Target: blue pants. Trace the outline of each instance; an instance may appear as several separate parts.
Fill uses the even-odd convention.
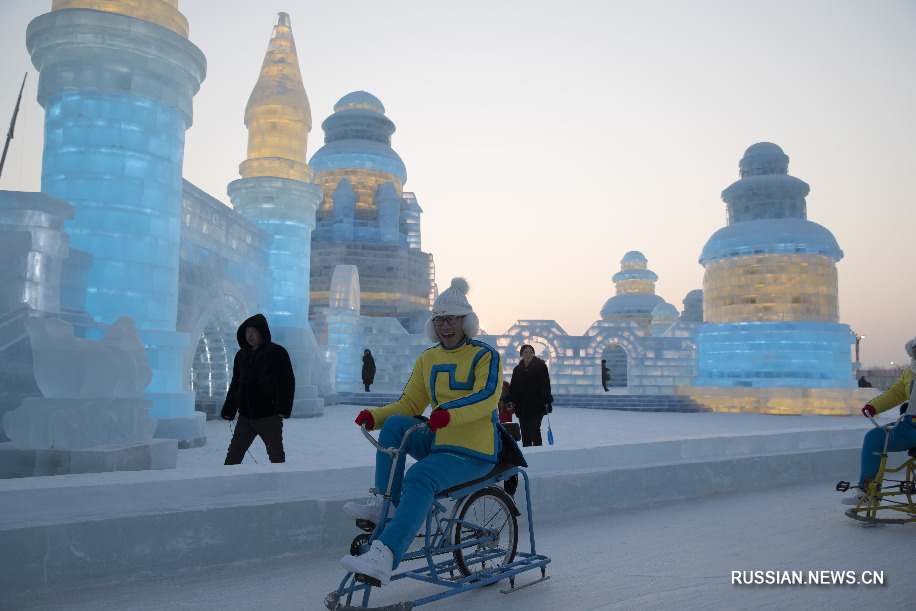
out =
[[[406,456],[403,452],[398,459],[391,491],[392,502],[398,507],[394,515],[378,539],[392,550],[396,567],[425,521],[437,493],[455,486],[485,476],[495,465],[480,459],[449,452],[430,452],[435,434],[427,430],[417,430],[408,437],[406,453],[418,461],[404,475]],[[386,419],[379,436],[379,443],[384,447],[399,447],[406,429],[419,423],[418,419],[409,416],[395,415]],[[391,456],[377,451],[376,461],[375,486],[381,491],[387,490],[392,464]]]
[[[886,435],[884,429],[874,428],[865,434],[861,458],[861,468],[859,484],[861,487],[866,477],[874,477],[878,473],[881,457],[875,454],[883,452]],[[889,453],[906,451],[916,446],[916,427],[913,423],[914,417],[907,417],[894,429],[890,431],[890,436],[887,447]]]

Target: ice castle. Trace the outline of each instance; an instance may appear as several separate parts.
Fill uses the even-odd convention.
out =
[[[41,193],[0,192],[1,268],[5,286],[0,307],[0,414],[17,408],[24,398],[40,394],[34,379],[27,318],[59,318],[72,324],[78,336],[98,340],[122,315],[133,319],[146,350],[153,379],[143,393],[158,424],[156,438],[176,439],[183,448],[205,443],[203,421],[214,413],[226,393],[238,324],[255,311],[267,314],[275,337],[291,351],[297,378],[296,416],[321,416],[325,402],[359,389],[359,357],[367,346],[377,355],[376,391],[400,393],[415,356],[429,344],[421,330],[436,292],[433,257],[420,249],[420,207],[414,194],[404,191],[407,167],[390,145],[395,128],[379,98],[361,90],[344,95],[324,122],[325,144],[307,159],[311,112],[300,72],[289,17],[280,12],[244,115],[249,150],[228,190],[232,209],[182,179],[184,135],[193,120],[192,101],[206,75],[206,58],[188,39],[188,25],[174,0],[110,3],[87,0],[54,0],[51,11],[31,21],[25,41],[40,76],[37,98],[46,111]],[[582,336],[570,336],[552,320],[520,320],[503,334],[482,337],[500,350],[509,374],[523,343],[534,343],[549,364],[558,404],[583,405],[587,396],[598,406],[677,403],[687,406],[780,413],[851,413],[863,403],[852,380],[850,328],[838,322],[836,263],[843,255],[828,229],[806,220],[807,184],[787,174],[788,157],[773,143],[751,145],[740,162],[740,179],[723,192],[729,223],[709,239],[699,260],[705,271],[703,286],[684,297],[682,312],[654,293],[657,277],[640,251],[625,253],[612,280],[616,291],[599,310],[599,317]],[[604,393],[599,379],[602,358],[611,368],[611,391]]]

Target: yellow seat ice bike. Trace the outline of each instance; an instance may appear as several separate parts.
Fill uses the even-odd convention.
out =
[[[894,469],[887,466],[888,452],[887,448],[891,432],[907,418],[916,419],[914,415],[903,413],[892,423],[879,425],[870,414],[869,417],[874,426],[885,430],[885,440],[883,452],[877,453],[880,457],[880,464],[878,472],[872,480],[866,482],[863,495],[856,506],[849,509],[845,512],[849,517],[867,524],[902,524],[916,521],[916,506],[913,501],[916,496],[916,447],[908,449],[908,459]],[[842,481],[835,486],[837,491],[845,492],[851,488],[850,482]]]

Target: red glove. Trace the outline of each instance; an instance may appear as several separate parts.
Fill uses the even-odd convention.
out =
[[[864,416],[868,417],[869,415],[873,417],[876,415],[876,409],[872,406],[868,404],[867,404],[861,410]]]
[[[437,409],[431,413],[428,424],[431,431],[435,431],[438,429],[444,428],[450,423],[450,413],[444,409]]]
[[[358,415],[355,420],[356,424],[359,425],[365,424],[367,429],[372,430],[374,427],[374,418],[368,410],[362,410]]]

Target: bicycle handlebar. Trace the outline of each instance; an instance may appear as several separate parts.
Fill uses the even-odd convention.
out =
[[[905,418],[912,415],[907,413],[903,413],[897,418],[893,424],[886,424],[882,425],[878,424],[874,418],[871,414],[867,414],[868,418],[876,428],[882,428],[888,431],[895,429],[903,420]]]
[[[361,430],[364,435],[378,451],[382,452],[394,458],[404,449],[408,437],[414,432],[421,429],[428,428],[428,423],[424,422],[420,422],[406,430],[399,448],[384,448],[370,433],[363,422],[360,426]]]

